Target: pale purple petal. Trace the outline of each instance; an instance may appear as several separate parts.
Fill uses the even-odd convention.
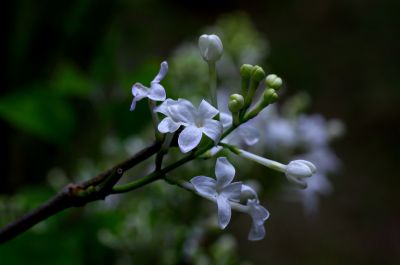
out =
[[[148,93],[149,93],[149,89],[141,84],[139,83],[137,83],[132,86],[132,95],[134,96],[130,107],[130,111],[134,111],[134,110],[136,106],[136,102],[146,97],[147,97]]]
[[[232,124],[232,116],[229,114],[222,112],[220,112],[220,122],[222,123],[223,127],[224,130],[228,129]]]
[[[169,116],[169,112],[168,107],[178,103],[178,101],[173,100],[169,98],[168,97],[163,103],[153,109],[155,110],[153,111],[158,112],[164,114],[165,116]]]
[[[247,205],[249,208],[249,213],[252,219],[252,224],[250,232],[248,236],[248,239],[254,241],[263,239],[265,235],[264,221],[268,219],[269,217],[269,212],[264,207],[259,204],[258,200],[254,199],[247,201]]]
[[[218,219],[219,227],[222,229],[224,229],[228,224],[231,218],[231,207],[227,199],[223,196],[219,196],[217,197],[218,215]]]
[[[133,98],[130,108],[130,111],[134,111],[134,110],[136,106],[136,100],[137,99]]]
[[[215,169],[215,173],[217,181],[217,185],[219,188],[223,188],[232,182],[233,179],[235,174],[235,169],[232,165],[227,159],[226,157],[219,157],[217,160]]]
[[[305,189],[307,188],[307,182],[303,179],[297,178],[291,175],[286,175],[288,181],[296,185],[300,188]]]
[[[136,101],[138,101],[146,97],[148,97],[147,96],[149,92],[149,88],[148,88],[144,86],[140,83],[137,83],[132,86],[132,94],[136,99]]]
[[[240,136],[244,141],[246,144],[250,146],[255,144],[259,141],[260,135],[259,131],[254,127],[243,124],[245,125],[240,126],[238,132]]]
[[[199,106],[198,110],[198,114],[200,119],[210,119],[217,115],[219,111],[206,101],[204,100],[202,100]]]
[[[178,143],[180,150],[184,153],[186,153],[190,151],[196,147],[200,142],[202,135],[202,130],[194,126],[188,126],[181,132],[178,139]]]
[[[241,192],[242,188],[242,183],[240,182],[234,182],[236,183],[232,183],[223,188],[220,194],[229,200],[238,202],[240,199]]]
[[[207,136],[213,140],[216,145],[218,142],[222,133],[222,127],[221,123],[215,120],[208,119],[204,121],[203,127],[203,131]]]
[[[289,176],[289,175],[295,178],[303,178],[310,177],[317,171],[316,166],[312,163],[308,161],[304,160],[295,160],[290,162],[287,166],[286,171],[286,175]]]
[[[251,228],[248,236],[248,240],[252,241],[256,241],[261,240],[265,237],[265,230],[264,225],[257,225],[253,223],[251,226]]]
[[[160,122],[158,126],[158,130],[162,133],[166,133],[168,132],[172,133],[176,131],[180,126],[180,124],[175,122],[171,119],[168,117],[166,117]]]
[[[165,61],[163,61],[160,66],[160,70],[158,74],[156,76],[151,83],[153,86],[153,83],[157,83],[161,82],[161,81],[166,75],[168,71],[168,63]]]
[[[213,147],[209,150],[209,153],[211,157],[216,155],[216,154],[222,150],[224,149],[220,146],[215,146]]]
[[[215,198],[217,196],[216,187],[216,180],[205,176],[198,176],[193,178],[190,181],[197,192],[203,196]]]
[[[174,104],[168,107],[169,116],[173,119],[173,120],[182,122],[186,124],[187,125],[195,125],[196,118],[196,114],[197,110],[194,107],[189,101],[185,100],[181,100],[176,104]]]
[[[155,83],[151,85],[149,95],[148,93],[148,98],[154,101],[164,101],[166,98],[166,94],[165,90],[163,86],[157,83]]]
[[[242,183],[241,190],[241,195],[246,198],[251,197],[249,198],[258,199],[258,196],[255,190],[251,187],[247,185],[243,184]]]
[[[247,204],[249,207],[249,213],[251,216],[254,224],[260,225],[264,223],[264,221],[268,219],[269,217],[269,213],[267,209],[266,209],[255,200],[248,200]]]

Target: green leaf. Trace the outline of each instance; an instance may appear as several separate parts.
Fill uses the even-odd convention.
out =
[[[59,143],[66,143],[71,136],[75,125],[75,117],[74,112],[69,103],[64,99],[55,95],[52,91],[41,89],[27,89],[13,92],[1,98],[0,99],[0,117],[7,121],[17,128],[49,141]]]
[[[77,67],[72,64],[68,63],[64,63],[59,65],[54,75],[53,79],[50,83],[51,88],[61,95],[83,97],[87,97],[91,91],[94,87],[84,75],[85,74],[81,73]]]

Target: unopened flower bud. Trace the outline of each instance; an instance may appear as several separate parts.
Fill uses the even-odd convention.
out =
[[[304,160],[294,160],[289,163],[286,168],[286,172],[285,173],[288,180],[293,183],[303,188],[307,188],[307,184],[304,180],[304,178],[307,178],[312,176],[316,171],[316,166],[312,163],[308,161]]]
[[[263,103],[266,105],[273,103],[278,99],[278,96],[275,90],[270,88],[268,88],[264,91],[263,96]]]
[[[256,66],[253,67],[252,73],[252,77],[253,81],[257,83],[261,81],[265,78],[266,75],[264,71],[261,67],[256,65]]]
[[[243,107],[244,105],[244,99],[242,95],[238,94],[232,94],[228,103],[229,110],[233,113],[239,112]]]
[[[214,62],[214,63],[220,59],[222,55],[223,51],[223,46],[220,38],[216,35],[213,34],[211,35],[204,34],[200,36],[198,43],[201,55],[205,61],[210,62]]]
[[[249,64],[243,64],[240,68],[240,73],[241,77],[245,79],[249,79],[251,77],[252,69],[253,71],[253,66]]]
[[[271,74],[266,77],[266,83],[268,87],[278,90],[282,85],[282,83],[283,83],[281,78],[274,74]]]

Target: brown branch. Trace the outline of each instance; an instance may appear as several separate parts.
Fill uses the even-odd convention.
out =
[[[90,202],[103,199],[109,195],[113,186],[119,181],[125,171],[133,167],[156,153],[160,150],[161,145],[158,141],[153,144],[143,149],[130,158],[86,181],[76,184],[69,184],[53,197],[46,202],[20,218],[12,222],[0,229],[0,244],[4,243],[10,240],[24,232],[36,224],[65,209],[73,207],[80,207]]]

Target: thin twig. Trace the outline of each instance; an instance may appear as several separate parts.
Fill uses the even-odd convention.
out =
[[[160,142],[156,142],[151,145],[143,149],[130,158],[88,180],[77,184],[69,184],[53,197],[30,212],[0,229],[0,244],[4,243],[10,240],[24,232],[36,224],[65,209],[72,207],[80,207],[90,202],[97,200],[101,200],[110,195],[113,187],[119,180],[125,171],[133,167],[156,153],[160,150],[161,146]]]

